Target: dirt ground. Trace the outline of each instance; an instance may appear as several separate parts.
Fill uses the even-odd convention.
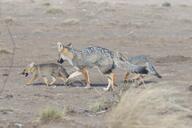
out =
[[[162,128],[190,128],[192,124],[192,84],[191,80],[192,70],[192,2],[188,0],[168,0],[172,6],[162,6],[163,2],[159,0],[121,0],[0,0],[0,75],[1,89],[6,78],[11,62],[13,48],[6,23],[8,24],[14,40],[16,44],[16,49],[14,57],[14,64],[4,90],[0,95],[0,128],[16,128],[20,127],[29,128],[104,128],[110,127],[141,128],[153,128],[157,127]],[[91,69],[90,72],[93,89],[85,89],[82,85],[77,83],[70,87],[63,86],[59,86],[55,88],[47,87],[38,80],[33,86],[25,86],[25,78],[19,74],[27,64],[33,62],[37,63],[56,62],[58,55],[56,45],[58,41],[65,43],[72,43],[74,48],[81,49],[91,45],[96,45],[108,48],[115,51],[120,51],[128,56],[139,55],[145,55],[151,58],[159,72],[164,77],[160,80],[151,76],[146,77],[146,90],[141,87],[135,88],[130,84],[131,88],[126,93],[119,104],[113,106],[112,109],[104,113],[96,114],[89,114],[90,106],[102,100],[109,100],[114,96],[112,92],[105,92],[101,89],[106,86],[107,80],[95,69]],[[44,123],[37,123],[41,112],[47,107],[53,107],[61,111],[68,107],[72,108],[74,112],[67,115],[64,120],[56,122]],[[117,70],[117,85],[122,85],[125,72]],[[62,84],[62,81],[58,81],[57,84]]]

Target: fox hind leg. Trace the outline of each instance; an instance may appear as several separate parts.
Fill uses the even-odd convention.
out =
[[[108,83],[107,87],[103,88],[104,91],[109,91],[111,87],[111,81],[108,77]]]
[[[129,73],[128,71],[125,75],[124,79],[124,83],[127,83],[129,78]]]
[[[85,79],[86,83],[86,87],[84,88],[91,88],[90,81],[89,73],[87,69],[88,68],[84,68],[82,71],[82,73]]]
[[[145,82],[143,78],[144,76],[141,75],[139,79],[140,79],[141,83],[139,83],[143,85],[143,88],[146,88]]]
[[[70,75],[67,79],[66,81],[67,81],[80,75],[82,75],[82,72],[78,71],[76,71],[71,74]]]
[[[111,73],[107,75],[108,81],[108,85],[105,89],[104,87],[104,91],[109,91],[111,87],[113,91],[115,87],[114,84],[115,78],[115,74],[113,73]]]
[[[64,77],[60,76],[61,77],[57,77],[63,81],[64,85],[66,84],[66,79]]]
[[[43,77],[43,79],[46,85],[49,86],[48,79],[45,77]]]
[[[51,85],[55,83],[56,82],[56,78],[54,76],[50,77],[52,78],[52,80],[50,84]]]
[[[70,84],[70,79],[77,77],[77,76],[82,75],[82,72],[80,71],[76,71],[71,74],[70,75],[65,81],[64,83],[68,85],[69,82]]]
[[[140,86],[142,84],[145,89],[145,82],[143,78],[144,78],[144,76],[139,74],[137,75],[135,75],[137,76],[132,79],[133,80],[136,82],[137,82],[137,86],[136,87]]]

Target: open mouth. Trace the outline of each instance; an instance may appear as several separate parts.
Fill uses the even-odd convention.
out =
[[[27,73],[25,73],[25,77],[26,77],[30,74]]]
[[[21,74],[25,76],[26,77],[30,74],[23,72]]]

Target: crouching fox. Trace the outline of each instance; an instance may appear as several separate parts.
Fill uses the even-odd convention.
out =
[[[21,74],[26,76],[24,77],[26,77],[30,74],[32,74],[32,78],[25,84],[29,85],[31,84],[38,78],[42,78],[47,86],[51,85],[55,83],[57,79],[61,79],[65,84],[65,80],[69,77],[69,75],[64,67],[58,64],[54,63],[42,64],[38,64],[32,63],[30,64],[25,68]],[[49,77],[50,78],[52,79],[50,83],[49,81]]]

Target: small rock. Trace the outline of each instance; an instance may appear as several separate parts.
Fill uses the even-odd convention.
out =
[[[188,87],[189,91],[192,91],[192,85],[191,85]]]
[[[23,125],[19,123],[15,123],[15,126],[18,128],[22,128],[23,126]]]
[[[13,96],[12,94],[8,94],[4,97],[9,99],[14,97]]]
[[[164,7],[171,7],[171,3],[167,2],[164,2],[164,4],[163,2],[161,6]]]
[[[7,75],[9,74],[6,73],[2,74],[2,76],[9,76]]]
[[[6,111],[2,111],[3,116],[4,115],[8,114],[8,112]]]
[[[23,128],[24,127],[23,124],[14,122],[10,122],[7,128]]]

